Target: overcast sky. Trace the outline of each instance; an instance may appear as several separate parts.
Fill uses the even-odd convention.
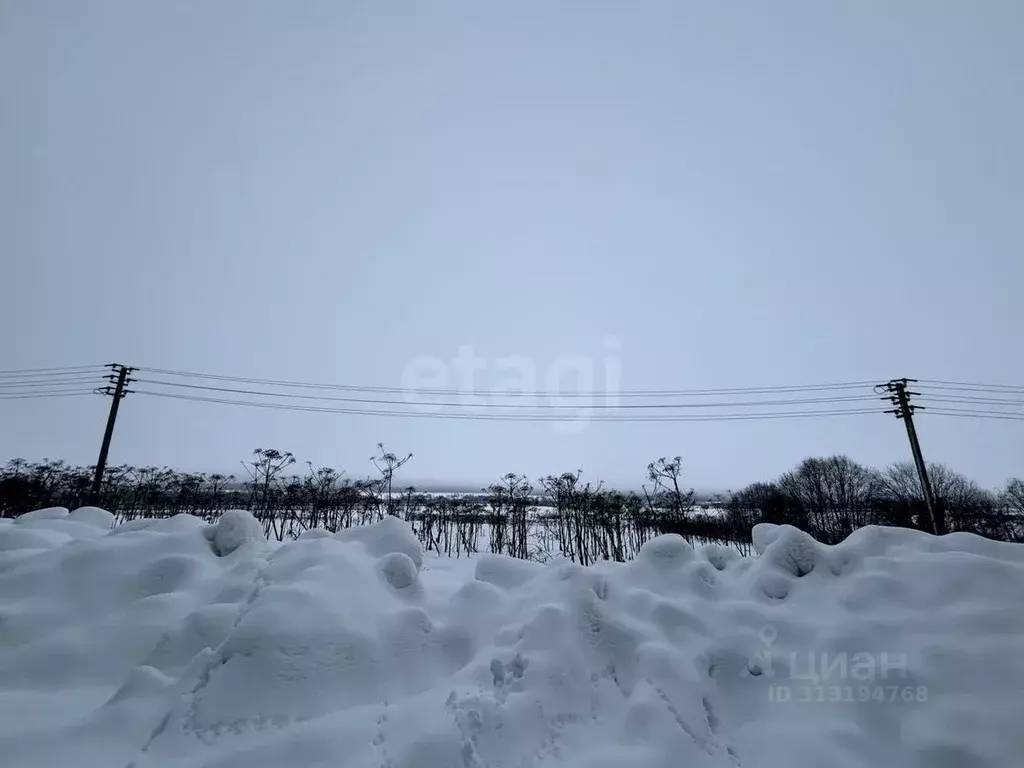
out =
[[[721,2],[185,2],[0,0],[0,369],[106,362],[301,381],[400,386],[425,356],[450,363],[466,345],[483,361],[477,387],[496,386],[502,359],[519,355],[543,377],[570,357],[594,360],[597,390],[609,356],[625,389],[725,388],[916,377],[1024,385],[1024,2]],[[418,420],[276,411],[131,396],[123,402],[110,461],[230,471],[257,446],[275,446],[362,476],[377,442],[414,455],[408,478],[485,482],[508,470],[540,475],[579,468],[617,484],[640,483],[647,461],[681,453],[692,485],[720,490],[775,476],[808,455],[843,453],[876,466],[910,457],[903,426],[887,415],[798,420],[647,424],[600,423],[564,432],[545,424]],[[84,398],[0,401],[0,456],[94,462],[109,400]],[[993,486],[1024,472],[1024,422],[922,417],[918,425],[925,455]]]

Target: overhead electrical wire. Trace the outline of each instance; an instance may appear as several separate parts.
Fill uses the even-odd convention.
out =
[[[1007,394],[1024,394],[1024,385],[995,384],[933,380],[919,380],[912,385],[920,389],[951,391],[980,392],[989,392]]]
[[[189,401],[236,405],[279,410],[415,418],[497,421],[562,422],[576,420],[572,417],[550,414],[483,414],[477,413],[402,411],[353,408],[342,408],[284,403],[271,403],[249,400],[242,400],[178,394],[134,389],[134,393],[147,396]],[[637,415],[623,416],[600,415],[587,417],[590,421],[632,422],[715,421],[766,419],[773,418],[805,418],[812,417],[880,413],[876,408],[866,409],[835,409],[819,411],[788,411],[761,413],[689,414],[670,414],[654,416]],[[588,406],[582,406],[579,410],[586,410]]]
[[[67,367],[53,368],[18,369],[0,370],[0,379],[13,378],[13,379],[22,378],[44,377],[76,375],[92,372],[99,374],[107,366],[101,365]]]
[[[925,406],[917,410],[923,413],[928,414],[951,415],[957,414],[979,416],[1017,418],[1024,418],[1024,411],[1009,411],[985,410],[970,408],[964,409],[946,406],[942,406],[934,408]]]
[[[1015,421],[1024,420],[1024,414],[987,413],[983,412],[959,411],[950,411],[928,410],[929,411],[921,411],[929,417],[936,416],[943,416],[965,418],[972,418]]]
[[[104,369],[101,365],[91,370],[67,369],[55,369],[49,372],[38,370],[30,372],[28,368],[13,372],[5,372],[6,375],[0,376],[0,400],[19,400],[48,399],[83,395],[93,393],[99,384],[105,382]]]
[[[0,390],[7,389],[31,389],[39,387],[46,387],[90,383],[95,384],[103,379],[98,376],[90,376],[86,377],[63,378],[48,380],[40,380],[11,382],[4,380],[0,380]]]
[[[939,387],[920,387],[915,389],[914,395],[922,397],[946,397],[969,398],[1005,397],[1024,398],[1024,390],[1019,391],[1007,390],[985,389],[949,388]]]
[[[448,388],[418,388],[307,382],[288,380],[233,376],[158,368],[134,367],[137,372],[247,384],[256,384],[286,388],[317,389],[398,394],[490,396],[492,392],[467,392],[463,390]],[[866,388],[878,382],[866,381],[758,387],[697,389],[681,390],[622,390],[615,394],[621,397],[663,397],[706,396],[736,394],[758,394],[825,391]],[[540,390],[500,392],[502,397],[537,396],[580,397],[604,396],[607,392],[600,391],[572,392],[561,393]]]
[[[57,391],[47,392],[40,392],[25,394],[0,394],[0,400],[15,400],[38,399],[63,397],[95,394],[95,389],[88,389],[84,390]]]
[[[1010,400],[1012,399],[988,398],[980,398],[968,396],[964,397],[951,397],[943,396],[939,397],[922,395],[920,402],[937,402],[974,404],[1024,407],[1024,399]]]
[[[587,411],[587,420],[627,422],[715,421],[824,417],[882,413],[882,408],[838,405],[876,401],[878,396],[866,393],[869,387],[880,393],[877,381],[845,381],[832,383],[697,389],[651,389],[563,392],[538,390],[504,391],[471,391],[449,388],[422,388],[326,383],[202,373],[164,368],[131,367],[139,385],[156,389],[128,389],[127,393],[179,400],[281,410],[394,417],[497,421],[577,421],[576,412]],[[1024,385],[922,379],[914,382],[914,404],[922,414],[968,418],[1024,420]],[[108,385],[88,389],[84,386],[108,381],[110,365],[90,365],[0,370],[0,400],[20,400],[110,393]],[[611,399],[658,398],[660,402],[634,403],[607,402]],[[545,403],[504,402],[519,397],[553,399]],[[423,402],[409,397],[451,397],[458,401]],[[218,393],[249,398],[208,396],[199,393]],[[366,395],[403,396],[407,399],[388,399]],[[571,402],[580,398],[596,399],[600,402]],[[328,405],[324,403],[352,403],[353,407]],[[316,394],[312,392],[338,392],[342,395]],[[739,412],[723,412],[719,409],[743,409]],[[748,410],[776,407],[782,410]],[[719,399],[701,402],[709,396]],[[390,406],[382,409],[362,406]],[[500,411],[483,413],[484,408]],[[692,402],[672,402],[688,398]],[[635,411],[659,411],[646,414]]]
[[[198,390],[279,398],[345,402],[376,405],[446,407],[548,409],[577,409],[581,407],[612,410],[625,409],[655,409],[741,407],[757,407],[769,405],[797,405],[867,401],[877,400],[873,395],[780,400],[734,401],[694,403],[618,404],[601,403],[582,406],[577,405],[544,403],[540,404],[520,404],[444,402],[425,402],[285,393],[154,380],[141,377],[137,381],[141,384]],[[504,393],[476,393],[477,395],[490,394],[499,399],[504,397]],[[592,397],[602,397],[617,396],[613,391]],[[558,399],[561,395],[549,394],[551,398]],[[423,393],[417,390],[411,390],[418,395]]]
[[[103,382],[104,366],[78,366],[43,369],[23,369],[0,371],[0,400],[28,400],[61,398],[92,394],[98,384]]]
[[[425,418],[488,421],[565,421],[579,418],[572,413],[586,410],[590,421],[642,422],[713,421],[756,419],[806,418],[879,413],[879,408],[823,408],[819,406],[876,401],[876,395],[856,394],[815,397],[799,395],[861,389],[876,384],[870,381],[756,387],[678,390],[626,390],[618,392],[475,392],[446,388],[414,388],[333,384],[200,373],[192,371],[138,367],[139,385],[157,388],[131,390],[147,396],[266,409],[406,418]],[[554,400],[583,397],[601,399],[612,397],[698,398],[716,395],[723,399],[708,402],[606,403],[567,404],[559,402],[534,404],[500,402],[511,398],[544,396]],[[954,389],[935,396],[920,397],[922,402],[1002,407],[1024,405],[1024,401],[1001,398],[975,397],[973,392]],[[455,396],[459,401],[426,402],[368,397],[320,395],[289,391],[270,391],[266,388],[340,391],[355,394],[369,393],[422,396]],[[1013,412],[954,408],[944,405],[931,411],[937,415],[992,417],[1013,416]],[[774,407],[784,410],[725,413],[714,409]],[[332,406],[317,403],[350,403],[362,406],[392,406],[388,409]],[[766,396],[770,399],[729,400],[728,395]],[[258,400],[202,395],[203,392],[258,398]],[[660,414],[615,413],[615,411],[658,410]],[[997,393],[1011,396],[1017,392],[1007,384]],[[524,411],[512,413],[480,413],[482,409]],[[166,389],[193,390],[193,394],[174,393]],[[473,398],[490,397],[490,402],[473,402]],[[794,397],[782,399],[769,398],[789,394]],[[152,379],[146,374],[160,374],[162,378]],[[690,413],[670,413],[684,408]],[[174,377],[192,381],[168,381]],[[262,388],[235,386],[249,384]],[[550,410],[570,411],[568,415]],[[793,410],[801,406],[812,410]],[[288,401],[313,401],[307,404]],[[594,415],[591,410],[605,411]]]

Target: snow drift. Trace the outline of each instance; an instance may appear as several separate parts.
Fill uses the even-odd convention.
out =
[[[469,563],[425,558],[408,526],[395,519],[334,535],[315,530],[277,548],[266,545],[248,513],[232,511],[213,527],[189,516],[133,522],[111,530],[108,512],[47,509],[0,523],[0,762],[7,768],[38,766],[265,768],[328,766],[423,768],[532,766],[891,766],[926,768],[1024,765],[1024,731],[1018,723],[1024,697],[1024,548],[957,534],[938,538],[902,529],[865,528],[831,548],[792,528],[761,525],[753,533],[759,557],[746,559],[714,546],[695,550],[676,535],[651,540],[632,563],[582,567],[565,562],[544,566],[488,555]]]

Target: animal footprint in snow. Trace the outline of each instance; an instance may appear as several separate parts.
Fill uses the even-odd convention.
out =
[[[492,659],[490,666],[490,670],[493,676],[495,687],[503,687],[507,683],[511,685],[522,679],[528,660],[524,660],[521,655],[517,653],[510,663],[504,664],[497,658]],[[508,680],[511,675],[512,681]]]

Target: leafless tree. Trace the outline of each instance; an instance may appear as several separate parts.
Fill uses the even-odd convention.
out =
[[[952,531],[969,531],[988,535],[992,521],[988,519],[994,515],[998,505],[996,496],[983,489],[973,481],[941,464],[929,463],[927,469],[941,529]],[[891,501],[912,504],[923,509],[923,495],[916,467],[912,462],[905,461],[892,464],[882,476],[882,495]]]
[[[1006,486],[1002,493],[1002,503],[1013,513],[1019,515],[1024,516],[1024,480],[1015,478],[1008,481]]]
[[[831,457],[805,459],[796,469],[781,476],[777,484],[780,491],[795,503],[807,518],[808,525],[813,528],[811,532],[828,542],[840,541],[853,531],[869,522],[872,503],[880,486],[880,479],[876,471],[863,466],[846,456],[837,455]]]

